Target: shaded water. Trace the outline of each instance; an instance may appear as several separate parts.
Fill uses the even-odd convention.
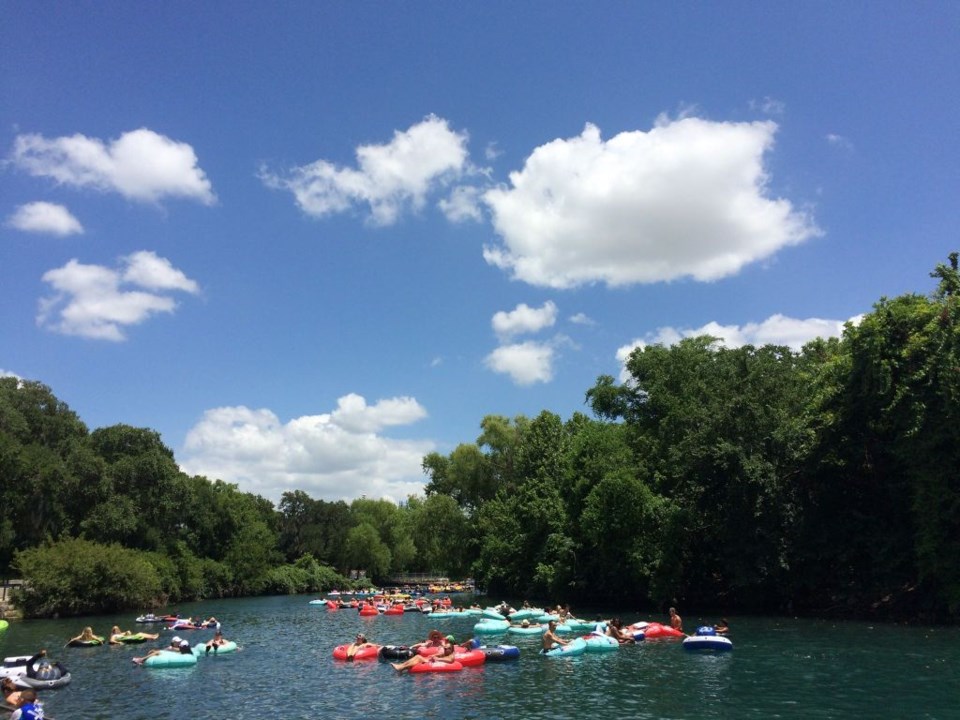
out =
[[[467,618],[430,619],[415,612],[396,617],[361,618],[354,610],[327,611],[323,606],[310,606],[306,595],[207,602],[179,606],[182,614],[220,617],[226,638],[236,640],[242,649],[236,654],[200,659],[196,667],[184,669],[147,669],[132,664],[130,658],[169,641],[171,631],[161,630],[161,640],[140,645],[86,649],[61,647],[87,624],[104,635],[114,623],[134,630],[133,615],[13,623],[0,637],[0,655],[29,654],[43,646],[73,672],[73,683],[62,690],[41,693],[48,713],[59,720],[99,719],[154,720],[193,718],[351,718],[369,716],[400,718],[577,718],[599,712],[628,718],[960,718],[960,628],[925,628],[795,620],[730,617],[734,652],[720,656],[686,653],[677,642],[649,642],[610,653],[550,660],[537,655],[538,638],[504,634],[486,637],[489,644],[504,642],[521,647],[521,659],[442,675],[397,675],[387,664],[376,662],[334,663],[331,650],[363,629],[373,643],[406,645],[423,638],[433,626],[460,639],[469,636],[475,621]],[[211,638],[212,630],[180,634],[194,642]],[[714,619],[685,617],[689,629]],[[624,621],[664,619],[623,615]]]

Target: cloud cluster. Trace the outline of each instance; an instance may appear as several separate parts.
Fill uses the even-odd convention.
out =
[[[337,409],[325,414],[299,417],[284,423],[269,409],[254,410],[243,406],[215,408],[207,411],[187,435],[180,464],[186,472],[235,483],[244,491],[254,492],[277,502],[284,491],[300,489],[325,500],[349,500],[363,495],[400,501],[412,494],[422,494],[424,482],[421,464],[424,455],[435,449],[431,441],[390,439],[379,433],[386,427],[408,425],[426,416],[426,410],[412,397],[387,398],[369,406],[360,395],[350,394],[339,399]]]
[[[167,294],[176,290],[196,295],[200,286],[166,260],[149,251],[140,251],[120,259],[119,268],[83,264],[72,258],[65,266],[45,272],[42,278],[56,293],[41,300],[37,320],[40,326],[57,333],[114,341],[125,340],[123,328],[141,323],[156,313],[173,313],[177,303]]]
[[[532,308],[522,302],[511,312],[500,311],[494,314],[491,324],[501,344],[484,359],[485,366],[494,372],[509,375],[516,385],[530,385],[537,382],[550,382],[553,378],[553,366],[557,346],[566,339],[560,336],[547,341],[527,341],[516,343],[509,342],[515,335],[536,333],[555,324],[558,310],[553,301],[546,301],[541,308]]]
[[[745,345],[762,346],[767,344],[787,346],[798,352],[805,343],[817,338],[841,337],[846,322],[859,323],[860,315],[846,321],[816,318],[798,319],[776,314],[759,323],[748,323],[742,326],[734,325],[723,325],[712,321],[698,328],[684,328],[662,327],[644,337],[619,348],[616,353],[617,360],[621,365],[620,380],[625,381],[629,376],[623,366],[633,349],[659,344],[666,346],[673,345],[685,338],[707,335],[719,338],[720,344],[730,348],[741,347]]]
[[[308,214],[317,217],[343,212],[361,205],[368,206],[370,220],[377,225],[391,225],[405,209],[420,210],[425,204],[428,194],[452,182],[468,170],[467,134],[451,130],[446,120],[431,115],[404,131],[396,131],[392,140],[387,144],[361,146],[356,150],[357,168],[341,167],[322,159],[305,166],[295,167],[282,175],[263,170],[260,177],[269,187],[291,190],[299,207]],[[454,196],[448,202],[447,215],[468,217],[472,211],[463,209],[468,196]]]
[[[50,139],[37,134],[17,135],[10,159],[13,165],[34,176],[50,178],[61,184],[118,193],[128,199],[143,202],[157,202],[166,197],[181,197],[196,200],[208,205],[216,201],[211,184],[198,164],[197,156],[189,144],[178,142],[145,128],[123,133],[119,138],[108,142],[78,134]]]
[[[80,222],[62,205],[41,201],[36,201],[19,206],[7,220],[7,226],[25,232],[43,233],[64,236],[83,233],[83,228]]]
[[[490,353],[485,359],[485,365],[494,372],[509,375],[515,384],[523,386],[533,384],[537,382],[546,383],[553,379],[554,346],[550,342],[525,341],[525,342],[502,345]]]
[[[555,324],[557,313],[557,306],[552,301],[548,301],[540,308],[532,308],[524,303],[519,304],[513,311],[509,312],[502,311],[495,313],[492,319],[492,326],[498,337],[505,339],[518,334],[535,333],[547,327],[551,327]]]
[[[521,170],[510,173],[510,185],[489,189],[482,195],[502,244],[484,248],[486,261],[537,287],[568,288],[599,282],[614,286],[666,281],[688,276],[704,282],[730,276],[747,264],[768,257],[781,248],[801,242],[819,232],[808,216],[795,210],[788,200],[767,198],[767,178],[763,164],[764,155],[772,146],[777,125],[771,121],[747,123],[715,122],[691,117],[671,121],[662,117],[651,131],[623,132],[604,142],[597,127],[588,124],[580,137],[554,140],[533,150]]]

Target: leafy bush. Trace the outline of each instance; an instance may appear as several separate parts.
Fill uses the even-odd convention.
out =
[[[162,593],[160,576],[146,553],[124,548],[118,545],[102,545],[82,539],[70,539],[21,551],[16,554],[14,564],[25,582],[15,601],[26,617],[65,615],[69,616],[130,610],[157,605]]]

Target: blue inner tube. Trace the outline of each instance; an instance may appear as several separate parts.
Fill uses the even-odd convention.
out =
[[[481,646],[487,662],[495,662],[519,659],[520,653],[519,649],[515,646],[507,645],[500,645],[496,646]]]

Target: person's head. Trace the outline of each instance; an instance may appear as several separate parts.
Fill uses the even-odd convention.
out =
[[[443,636],[441,632],[437,630],[431,630],[428,635],[428,639],[431,643],[436,644],[442,643],[443,639]]]
[[[222,632],[223,631],[217,630],[215,633],[215,639],[221,639],[223,635]]]
[[[674,615],[678,613],[674,607],[670,607],[669,609],[669,613],[670,615]]]
[[[363,633],[359,633],[356,635],[355,642],[358,644],[366,643],[367,639],[366,637]]]
[[[441,650],[440,655],[444,656],[449,655],[454,653],[455,649],[453,643],[445,643]]]
[[[521,622],[521,626],[525,628],[529,627],[530,625],[530,623],[528,619],[525,619]]]
[[[17,687],[11,677],[4,677],[0,683],[0,687],[5,695],[16,691]]]
[[[179,636],[174,636],[171,640],[171,645],[174,646],[179,646],[182,640]]]
[[[114,625],[111,630],[111,634],[117,634],[121,633],[121,630],[118,625]]]
[[[550,620],[548,624],[549,630],[552,631],[556,630],[557,624],[558,623],[554,620]]]
[[[35,691],[31,689],[22,690],[20,694],[19,705],[22,706],[36,701],[37,695]]]

